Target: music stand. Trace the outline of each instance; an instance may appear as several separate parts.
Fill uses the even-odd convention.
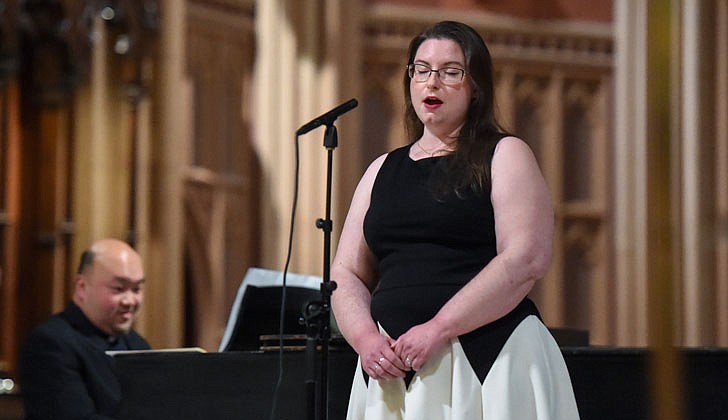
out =
[[[235,300],[231,309],[224,334],[219,347],[219,352],[232,351],[252,351],[260,349],[260,336],[280,333],[279,326],[281,295],[281,289],[283,285],[283,272],[253,267],[248,269],[238,289]],[[321,277],[300,274],[288,273],[286,279],[286,303],[283,335],[306,335],[306,327],[299,322],[301,315],[302,309],[308,302],[320,299],[319,289],[322,281]]]

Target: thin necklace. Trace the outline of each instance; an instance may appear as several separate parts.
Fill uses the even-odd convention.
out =
[[[450,152],[450,150],[446,148],[436,148],[431,152],[427,150],[422,146],[421,141],[417,141],[416,143],[420,149],[430,157],[434,157],[436,153],[440,152],[441,151],[445,151]]]

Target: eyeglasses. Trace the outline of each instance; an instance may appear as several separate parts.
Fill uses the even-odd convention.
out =
[[[409,77],[416,82],[425,82],[430,78],[431,73],[435,72],[442,83],[447,84],[455,84],[462,81],[466,70],[454,67],[446,67],[435,70],[424,64],[418,64],[414,63],[408,65],[407,69]]]

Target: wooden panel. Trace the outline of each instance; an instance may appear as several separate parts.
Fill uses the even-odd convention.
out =
[[[259,216],[259,185],[252,180],[261,179],[260,164],[252,143],[250,130],[251,96],[250,88],[252,80],[254,39],[252,8],[240,6],[231,9],[219,1],[191,1],[188,16],[187,68],[194,85],[195,102],[193,111],[194,133],[190,166],[185,171],[185,247],[189,262],[187,283],[190,292],[188,309],[192,324],[188,326],[187,341],[214,352],[219,344],[235,294],[247,268],[258,264],[260,239]]]
[[[2,124],[0,131],[0,182],[2,188],[1,202],[0,253],[0,335],[2,342],[0,349],[0,362],[5,362],[5,368],[13,374],[16,370],[18,339],[18,309],[17,291],[18,287],[17,264],[18,221],[19,217],[20,197],[19,189],[20,183],[20,140],[18,110],[19,106],[18,90],[17,83],[12,82],[2,87],[0,107],[0,116]]]
[[[715,157],[716,165],[715,183],[716,187],[716,228],[718,232],[716,239],[716,277],[717,281],[715,298],[717,307],[717,345],[728,348],[728,185],[725,181],[728,177],[728,2],[716,0],[716,26],[717,30],[715,54],[716,114],[716,153]]]
[[[21,328],[20,334],[21,340],[29,330],[53,313],[60,310],[69,298],[70,282],[68,275],[68,240],[66,228],[69,195],[68,164],[69,134],[67,130],[68,111],[59,107],[45,108],[37,104],[30,104],[23,112],[23,158],[20,212],[23,216],[20,223],[20,236],[18,277],[24,279],[19,285],[19,316],[26,321]]]

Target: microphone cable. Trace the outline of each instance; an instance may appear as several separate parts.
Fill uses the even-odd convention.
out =
[[[286,300],[287,279],[287,275],[292,256],[295,219],[298,198],[299,174],[300,163],[299,152],[299,135],[295,135],[295,159],[294,182],[293,199],[291,211],[290,227],[287,253],[282,281],[279,328],[278,371],[276,384],[274,390],[270,418],[270,420],[275,420],[278,416],[279,397],[283,380],[284,332]]]

